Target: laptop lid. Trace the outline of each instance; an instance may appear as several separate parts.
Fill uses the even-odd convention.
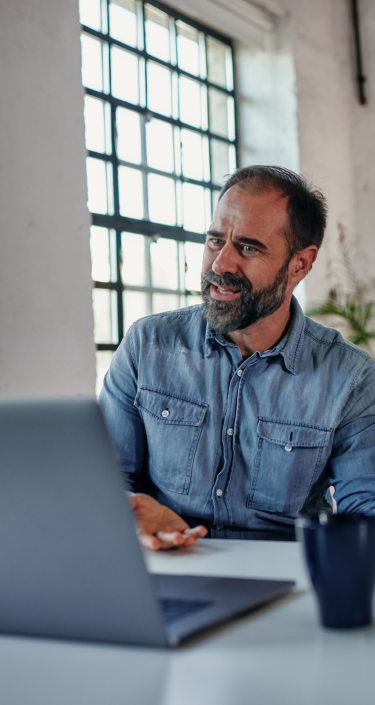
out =
[[[0,401],[0,632],[158,646],[168,645],[161,614],[152,590],[151,578],[146,571],[114,452],[98,405],[92,401]]]

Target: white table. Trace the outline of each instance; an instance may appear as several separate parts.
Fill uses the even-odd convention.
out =
[[[319,627],[314,597],[310,592],[302,559],[300,545],[292,543],[201,540],[196,547],[179,552],[147,555],[146,559],[150,569],[158,572],[189,573],[246,577],[292,578],[298,583],[294,594],[174,652],[146,649],[61,642],[0,636],[0,705],[317,705],[321,703],[332,705],[375,705],[375,626],[344,633]]]

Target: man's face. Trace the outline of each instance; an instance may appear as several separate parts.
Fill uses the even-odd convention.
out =
[[[287,199],[282,197],[275,191],[258,194],[253,194],[235,185],[225,193],[219,203],[211,226],[208,232],[203,259],[202,280],[203,314],[213,329],[223,334],[246,328],[257,321],[274,313],[284,301],[288,285],[288,267],[290,259],[287,242],[284,232],[288,225]]]

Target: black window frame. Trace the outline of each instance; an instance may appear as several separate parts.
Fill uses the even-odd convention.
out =
[[[142,0],[142,10],[144,41],[144,50],[136,48],[110,36],[109,0],[102,0],[106,5],[106,20],[108,32],[103,33],[81,23],[82,33],[96,38],[109,45],[109,93],[100,92],[84,86],[85,94],[109,103],[111,108],[111,155],[88,150],[86,156],[112,163],[113,178],[114,214],[108,215],[91,212],[92,225],[106,228],[116,232],[116,243],[117,281],[93,281],[94,288],[117,291],[117,309],[118,343],[96,343],[96,351],[116,351],[124,335],[123,292],[127,290],[142,291],[146,289],[150,292],[176,294],[175,290],[150,287],[129,286],[123,283],[121,277],[121,233],[126,232],[141,234],[152,238],[161,237],[180,242],[194,242],[204,244],[205,234],[187,231],[183,227],[155,223],[149,220],[131,218],[120,215],[118,181],[118,167],[122,164],[129,165],[116,156],[116,108],[122,107],[144,115],[147,119],[155,118],[182,129],[186,129],[235,147],[236,159],[236,166],[238,166],[238,132],[235,87],[234,47],[231,39],[185,15],[177,10],[157,0]],[[177,74],[192,79],[205,86],[220,91],[234,99],[234,113],[235,135],[233,140],[201,128],[195,127],[180,120],[152,111],[147,107],[140,106],[114,97],[111,93],[111,45],[128,51],[145,60],[154,62]],[[176,21],[182,21],[204,34],[205,38],[209,36],[225,44],[231,49],[233,70],[233,89],[230,90],[183,70],[176,65],[165,61],[147,53],[145,37],[145,5],[150,5],[166,13]],[[147,166],[146,173],[154,173],[170,177],[183,183],[189,183],[210,189],[212,202],[212,191],[220,192],[221,186],[210,181],[200,181],[180,175],[165,173]],[[179,294],[192,295],[198,293],[184,290]],[[145,172],[145,166],[131,165]],[[145,72],[146,90],[147,96],[147,72]],[[212,167],[210,151],[210,169]]]

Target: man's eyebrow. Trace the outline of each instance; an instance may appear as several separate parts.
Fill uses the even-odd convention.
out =
[[[246,245],[257,247],[265,251],[268,249],[265,244],[258,240],[254,238],[248,238],[243,236],[235,237],[235,241],[239,242]],[[208,230],[207,235],[219,238],[226,239],[226,235],[215,230]]]

